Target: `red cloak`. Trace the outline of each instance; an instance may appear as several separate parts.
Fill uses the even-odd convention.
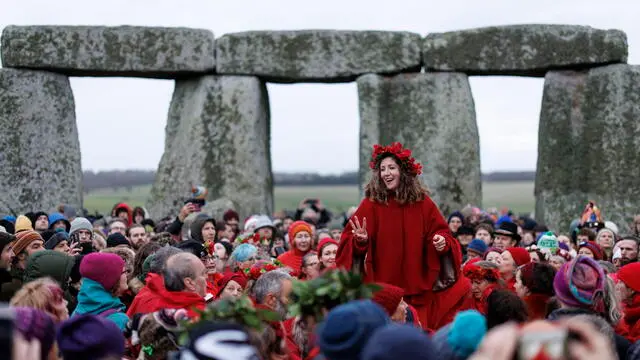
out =
[[[366,217],[368,240],[364,245],[357,244],[353,236],[351,227],[348,223],[342,234],[336,261],[338,267],[353,269],[354,264],[364,257],[364,281],[388,283],[403,288],[405,292],[405,300],[417,310],[423,327],[436,330],[450,322],[457,311],[465,302],[465,295],[470,289],[468,281],[460,281],[462,257],[460,245],[453,237],[445,220],[437,207],[428,196],[423,201],[402,205],[392,198],[385,204],[377,203],[365,198],[355,213],[361,224]],[[438,252],[433,244],[434,235],[442,235],[446,241],[446,248]],[[440,287],[434,291],[434,286],[442,280],[445,269],[452,279],[444,288]]]

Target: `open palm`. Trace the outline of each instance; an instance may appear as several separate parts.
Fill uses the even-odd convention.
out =
[[[366,242],[368,238],[368,236],[366,228],[366,218],[363,218],[363,221],[361,225],[357,216],[354,216],[352,220],[349,220],[349,223],[352,229],[352,232],[354,236],[355,236],[357,241],[362,242]]]

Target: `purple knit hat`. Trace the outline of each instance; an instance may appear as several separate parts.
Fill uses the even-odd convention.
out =
[[[578,256],[577,258],[564,264],[556,274],[554,280],[554,288],[557,298],[563,303],[568,306],[593,310],[600,313],[604,311],[604,305],[605,275],[603,270],[595,260],[584,256]]]
[[[125,351],[125,339],[122,332],[114,322],[98,315],[83,314],[74,316],[62,323],[57,332],[57,336],[58,346],[65,360],[88,359],[90,358],[97,359],[109,356],[122,357]]]
[[[41,358],[46,359],[53,345],[55,338],[55,325],[51,316],[43,311],[32,308],[24,307],[13,308],[15,315],[14,325],[16,330],[21,333],[25,340],[30,341],[34,339],[38,340],[41,345]]]

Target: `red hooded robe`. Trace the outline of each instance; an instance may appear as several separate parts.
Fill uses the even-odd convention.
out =
[[[364,246],[356,243],[349,223],[345,228],[342,235],[336,261],[338,266],[351,270],[354,263],[354,257],[360,259],[364,255],[364,267],[365,281],[389,283],[404,289],[405,293],[404,299],[417,310],[422,327],[436,330],[452,321],[455,314],[465,303],[465,295],[470,289],[468,281],[460,281],[462,257],[460,245],[452,236],[445,220],[437,207],[429,197],[416,203],[401,205],[392,196],[386,204],[377,203],[365,198],[355,213],[361,223],[366,217],[368,241]],[[434,291],[433,287],[442,276],[446,267],[455,279],[448,287]],[[441,251],[437,252],[432,240],[436,234],[445,237],[446,247]]]

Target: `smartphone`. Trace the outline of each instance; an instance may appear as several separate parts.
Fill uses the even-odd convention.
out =
[[[275,250],[276,256],[279,256],[285,253],[287,251],[282,247],[276,247]]]
[[[82,242],[84,243],[80,243],[80,248],[82,249],[80,253],[82,255],[86,255],[94,252],[93,246],[91,242]]]
[[[0,359],[12,359],[13,340],[15,313],[12,309],[7,306],[3,307],[0,307]]]
[[[559,328],[549,331],[525,331],[520,337],[517,349],[516,359],[522,360],[546,359],[551,360],[562,360],[566,358],[567,350],[567,342],[569,339],[569,333],[567,329]]]
[[[193,204],[196,212],[200,212],[202,208],[205,204],[206,203],[205,199],[197,199],[193,198],[195,199],[190,199],[184,202],[185,205],[189,203]]]

